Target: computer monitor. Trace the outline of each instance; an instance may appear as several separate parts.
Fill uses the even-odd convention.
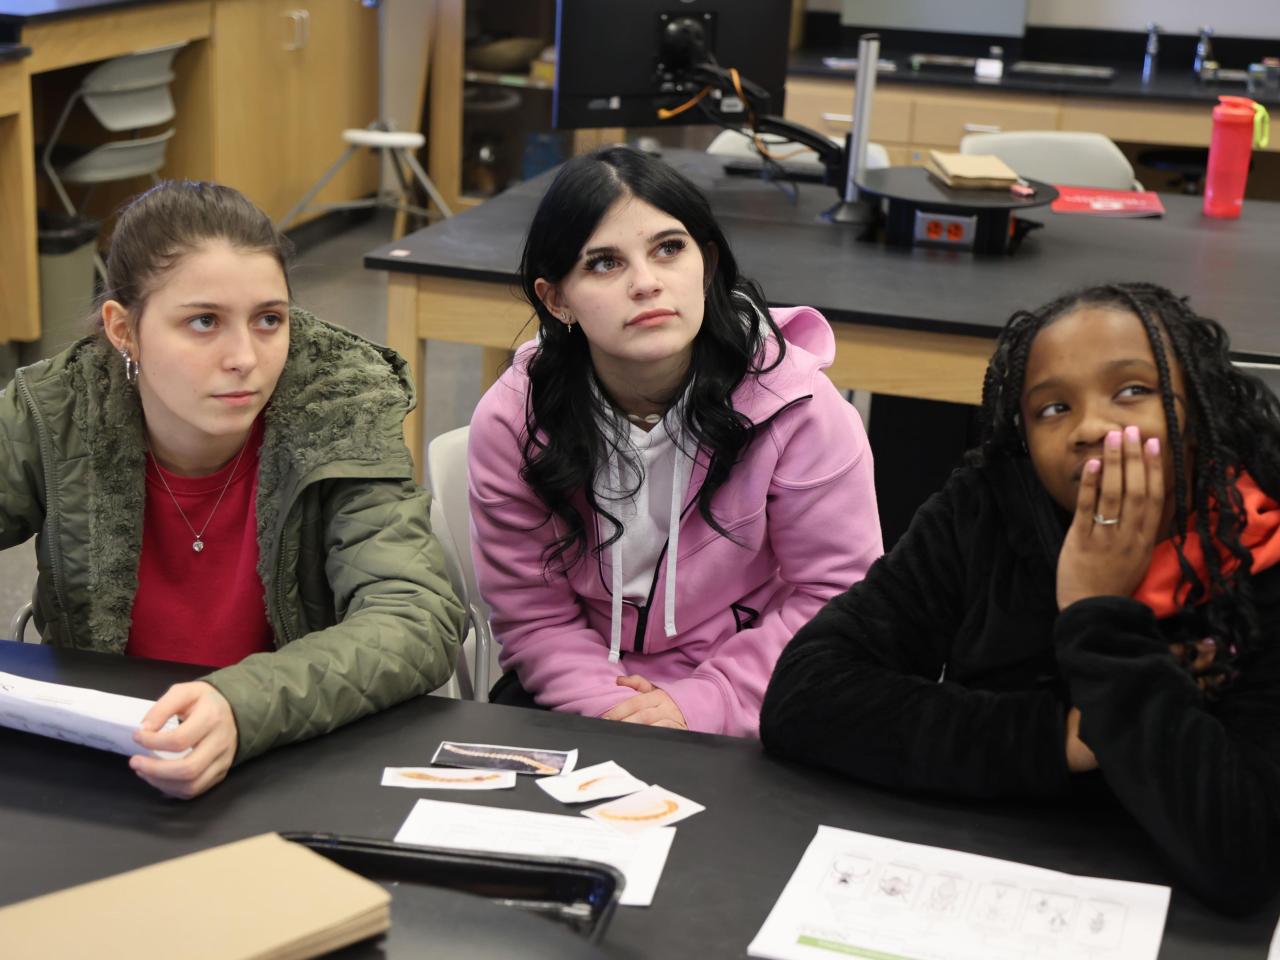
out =
[[[553,126],[558,129],[613,127],[652,127],[663,123],[746,124],[747,107],[739,98],[718,88],[694,106],[664,120],[658,110],[677,108],[698,94],[706,84],[690,75],[688,68],[707,58],[725,69],[733,68],[767,95],[767,113],[783,113],[791,0],[557,0],[557,69],[553,103]]]

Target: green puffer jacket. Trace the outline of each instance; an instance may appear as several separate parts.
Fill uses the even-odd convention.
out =
[[[402,357],[298,310],[293,310],[287,363],[266,412],[256,504],[260,575],[277,651],[257,654],[205,678],[228,699],[238,726],[237,763],[277,745],[327,732],[345,723],[434,688],[448,680],[456,657],[464,614],[446,578],[440,548],[429,528],[429,496],[414,482],[412,460],[403,440],[402,421],[415,399]],[[124,380],[123,366],[104,339],[90,337],[52,358],[22,369],[0,397],[0,550],[37,536],[36,624],[46,643],[121,654],[127,645],[141,547],[145,481],[145,448],[138,392]]]

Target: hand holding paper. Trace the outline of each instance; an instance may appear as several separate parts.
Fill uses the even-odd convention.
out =
[[[151,750],[179,753],[190,750],[185,756],[165,759],[136,755],[130,759],[130,766],[141,778],[167,795],[187,799],[200,795],[225,777],[235,756],[238,738],[234,715],[226,699],[211,685],[202,681],[173,685],[146,713],[134,738],[138,744]],[[173,716],[182,721],[176,726],[165,726]]]

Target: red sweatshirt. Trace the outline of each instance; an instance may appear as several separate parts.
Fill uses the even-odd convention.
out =
[[[250,654],[273,649],[273,634],[266,616],[263,584],[257,572],[258,553],[255,500],[263,425],[259,417],[238,465],[234,460],[216,473],[201,477],[182,477],[162,469],[148,456],[143,541],[127,654],[218,667],[235,664]],[[175,506],[175,498],[194,531],[202,531],[203,551],[193,551],[194,536]],[[219,504],[218,499],[233,470],[234,474]],[[173,495],[162,484],[160,470]]]

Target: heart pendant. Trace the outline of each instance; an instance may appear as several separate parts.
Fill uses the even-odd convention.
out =
[[[205,543],[200,539],[196,539],[192,545],[193,551],[199,553],[204,549]]]

